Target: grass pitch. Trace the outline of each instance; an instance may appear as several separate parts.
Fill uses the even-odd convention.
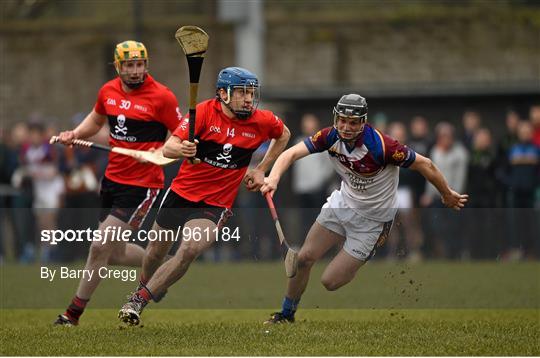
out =
[[[144,313],[144,328],[119,329],[114,319],[117,310],[101,309],[88,311],[81,326],[74,328],[61,327],[51,328],[50,321],[57,312],[53,310],[32,311],[28,310],[11,310],[2,314],[2,321],[10,324],[2,326],[0,355],[161,355],[386,355],[536,355],[540,354],[538,311],[526,310],[320,310],[313,309],[303,310],[298,314],[299,321],[293,325],[265,326],[260,323],[268,314],[268,310],[155,310]]]
[[[324,265],[317,265],[294,325],[264,326],[261,322],[279,307],[284,287],[283,266],[279,263],[207,264],[197,262],[183,280],[174,286],[162,303],[149,305],[143,316],[144,327],[125,328],[118,323],[115,314],[134,284],[105,279],[81,320],[81,325],[73,328],[51,326],[53,319],[65,308],[77,285],[77,280],[62,280],[49,283],[39,278],[39,266],[1,266],[0,355],[513,355],[540,356],[540,263],[507,264],[487,263],[427,263],[411,266],[372,262],[363,269],[351,284],[335,292],[326,292],[318,281]]]

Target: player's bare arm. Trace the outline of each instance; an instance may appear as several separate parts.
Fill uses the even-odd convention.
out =
[[[194,157],[196,153],[197,149],[197,145],[198,141],[192,142],[187,140],[183,140],[178,137],[174,135],[170,137],[162,148],[163,153],[163,157],[177,159]]]
[[[283,152],[277,159],[268,177],[264,179],[264,184],[260,189],[263,194],[269,192],[273,195],[278,185],[280,179],[283,174],[295,161],[304,157],[310,154],[310,153],[304,142],[301,142]]]
[[[248,171],[244,178],[244,182],[248,190],[253,191],[258,191],[264,183],[264,176],[272,164],[283,151],[285,149],[290,138],[290,131],[284,124],[282,135],[278,138],[272,140],[266,153],[263,159],[255,168]]]
[[[430,159],[416,153],[416,158],[409,168],[417,171],[425,177],[429,182],[435,186],[441,195],[443,204],[450,208],[457,210],[463,208],[468,199],[468,195],[458,193],[451,189],[443,175],[433,162]]]
[[[99,132],[100,129],[102,128],[106,121],[106,116],[99,114],[93,109],[78,126],[73,130],[61,132],[58,137],[60,142],[67,145],[71,144],[74,139],[83,139],[91,137]]]

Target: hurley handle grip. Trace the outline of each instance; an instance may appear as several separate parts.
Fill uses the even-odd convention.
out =
[[[111,152],[112,148],[107,146],[88,141],[79,139],[76,139],[72,140],[72,145],[80,146],[85,147],[89,147],[101,150]],[[60,138],[56,136],[52,136],[49,142],[51,144],[58,143]]]
[[[268,191],[265,195],[266,200],[268,204],[269,210],[270,208],[271,215],[274,221],[279,219],[278,218],[278,217],[276,209],[271,195]]]

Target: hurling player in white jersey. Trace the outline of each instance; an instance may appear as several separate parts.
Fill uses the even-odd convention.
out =
[[[360,267],[374,255],[376,248],[382,246],[387,238],[396,212],[397,190],[399,167],[403,167],[416,170],[438,189],[444,203],[447,207],[459,210],[466,204],[468,195],[458,193],[451,189],[443,175],[431,160],[416,153],[411,149],[371,127],[367,122],[367,101],[359,94],[349,94],[341,97],[334,109],[334,125],[323,129],[314,135],[283,152],[276,161],[261,190],[263,194],[269,192],[273,195],[283,174],[294,161],[313,153],[327,151],[335,169],[342,179],[341,188],[331,194],[309,232],[298,256],[298,270],[296,276],[289,279],[281,311],[274,313],[265,323],[294,322],[294,315],[301,297],[308,283],[311,267],[331,248],[343,242],[343,247],[328,265],[323,273],[321,280],[323,285],[330,291],[336,290],[351,281]]]

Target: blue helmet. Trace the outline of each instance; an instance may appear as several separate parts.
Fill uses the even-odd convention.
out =
[[[222,88],[226,90],[230,87],[247,85],[248,86],[252,86],[259,87],[259,82],[257,76],[251,72],[245,69],[238,67],[228,67],[220,71],[217,78],[216,89]]]
[[[222,99],[218,92],[217,97],[231,112],[233,112],[238,119],[247,119],[252,115],[253,110],[257,108],[259,100],[259,82],[257,76],[248,70],[238,67],[228,67],[222,70],[221,70],[218,76],[216,86],[216,92],[223,88],[227,93],[228,98],[226,101]],[[253,89],[253,101],[251,109],[233,109],[230,103],[232,97],[232,93],[235,88],[240,88],[247,89],[248,87]]]

